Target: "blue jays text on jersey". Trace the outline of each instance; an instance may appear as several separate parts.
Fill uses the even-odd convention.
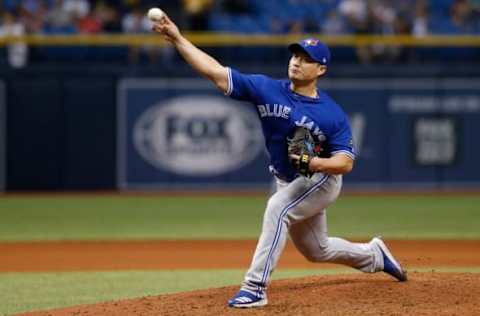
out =
[[[289,181],[293,180],[297,173],[287,157],[287,138],[293,135],[295,127],[301,126],[309,129],[320,144],[323,150],[323,154],[330,156],[341,152],[355,159],[355,153],[353,146],[351,129],[346,115],[343,111],[326,93],[318,91],[318,98],[313,98],[300,95],[292,91],[288,80],[275,80],[264,75],[250,74],[243,74],[229,67],[229,82],[226,94],[235,99],[249,102],[255,105],[260,118],[265,139],[265,144],[271,160],[271,169],[281,177]]]

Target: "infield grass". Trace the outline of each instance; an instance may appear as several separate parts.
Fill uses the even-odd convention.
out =
[[[156,295],[231,285],[239,285],[245,272],[244,270],[177,270],[175,271],[140,271],[53,273],[0,273],[0,316],[29,311],[50,309],[85,304],[92,304],[98,302]],[[360,273],[352,269],[338,268],[340,269],[318,269],[302,270],[288,269],[276,271],[273,275],[273,279],[280,279],[316,275]],[[437,268],[435,272],[465,272],[480,273],[480,268]],[[431,271],[431,269],[415,269],[415,271]]]
[[[267,197],[252,196],[248,197],[180,197],[103,195],[55,195],[37,196],[21,195],[13,196],[0,196],[0,241],[63,240],[128,240],[163,239],[254,239],[258,238]],[[0,316],[25,311],[47,309],[112,300],[239,284],[245,270],[224,270],[178,271],[138,271],[55,273],[0,273]],[[353,238],[368,238],[379,233],[387,238],[412,239],[480,239],[480,196],[465,195],[449,196],[343,196],[329,210],[329,234]],[[279,270],[273,275],[275,279],[316,274],[355,273],[352,269],[331,269],[327,270]],[[480,268],[436,268],[435,271],[458,272],[480,272]],[[417,269],[417,271],[428,271],[432,269]]]
[[[260,231],[263,213],[267,197],[190,197],[124,196],[120,195],[100,196],[51,195],[43,196],[6,196],[0,197],[0,241],[51,240],[94,240],[195,239],[256,239]],[[465,195],[451,196],[343,196],[328,210],[329,234],[353,238],[366,238],[379,234],[387,238],[416,239],[480,239],[480,196]]]
[[[6,315],[26,311],[48,309],[122,299],[186,291],[239,284],[243,278],[245,270],[197,270],[177,271],[152,271],[88,272],[64,273],[10,273],[0,274],[0,315]],[[276,272],[273,279],[299,277],[316,274],[332,274],[342,272],[355,272],[351,269],[347,270],[280,270]]]

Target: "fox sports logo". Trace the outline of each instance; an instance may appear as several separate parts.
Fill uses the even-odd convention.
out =
[[[263,148],[263,137],[259,120],[254,112],[244,106],[222,98],[207,96],[185,96],[171,99],[165,103],[158,104],[145,111],[135,123],[133,134],[134,146],[141,156],[153,166],[186,176],[214,176],[240,168],[253,160]]]

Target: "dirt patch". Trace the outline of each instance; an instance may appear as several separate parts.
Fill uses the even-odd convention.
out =
[[[26,316],[104,315],[121,316],[149,315],[162,316],[193,315],[197,316],[210,315],[328,315],[480,315],[480,274],[440,273],[430,272],[428,273],[410,273],[410,282],[402,283],[394,281],[384,274],[366,275],[361,274],[313,277],[276,281],[272,282],[269,293],[269,305],[261,309],[237,310],[226,307],[226,301],[237,291],[239,287],[228,287],[143,298],[74,307],[45,312],[36,312],[20,314]]]
[[[246,269],[249,265],[257,242],[252,240],[242,241],[204,241],[144,241],[74,242],[40,242],[0,243],[0,272],[91,271],[134,270],[182,269],[224,269],[233,268]],[[427,241],[409,240],[388,240],[388,244],[396,256],[408,267],[480,267],[480,241],[470,240],[457,241],[449,240],[431,240]],[[279,263],[279,268],[325,268],[342,267],[337,265],[320,264],[310,263],[302,257],[292,244],[288,243]]]
[[[410,282],[400,284],[384,274],[367,275],[361,274],[312,277],[296,279],[273,281],[269,291],[269,305],[263,309],[245,310],[234,310],[226,307],[226,301],[238,290],[238,286],[206,290],[81,306],[50,311],[21,314],[33,316],[94,315],[136,316],[203,315],[480,315],[480,274],[427,272],[429,273],[410,273]],[[257,241],[201,241],[53,242],[0,243],[0,272],[66,271],[176,269],[205,269],[248,268]],[[480,241],[416,241],[388,240],[389,246],[406,267],[480,267]],[[302,268],[341,267],[337,265],[314,264],[307,261],[288,243],[280,261],[279,268]]]

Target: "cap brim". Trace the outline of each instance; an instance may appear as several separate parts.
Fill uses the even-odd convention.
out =
[[[316,61],[316,59],[310,53],[310,52],[301,45],[298,43],[293,43],[288,46],[289,51],[293,53],[300,51],[305,52],[311,59]]]

